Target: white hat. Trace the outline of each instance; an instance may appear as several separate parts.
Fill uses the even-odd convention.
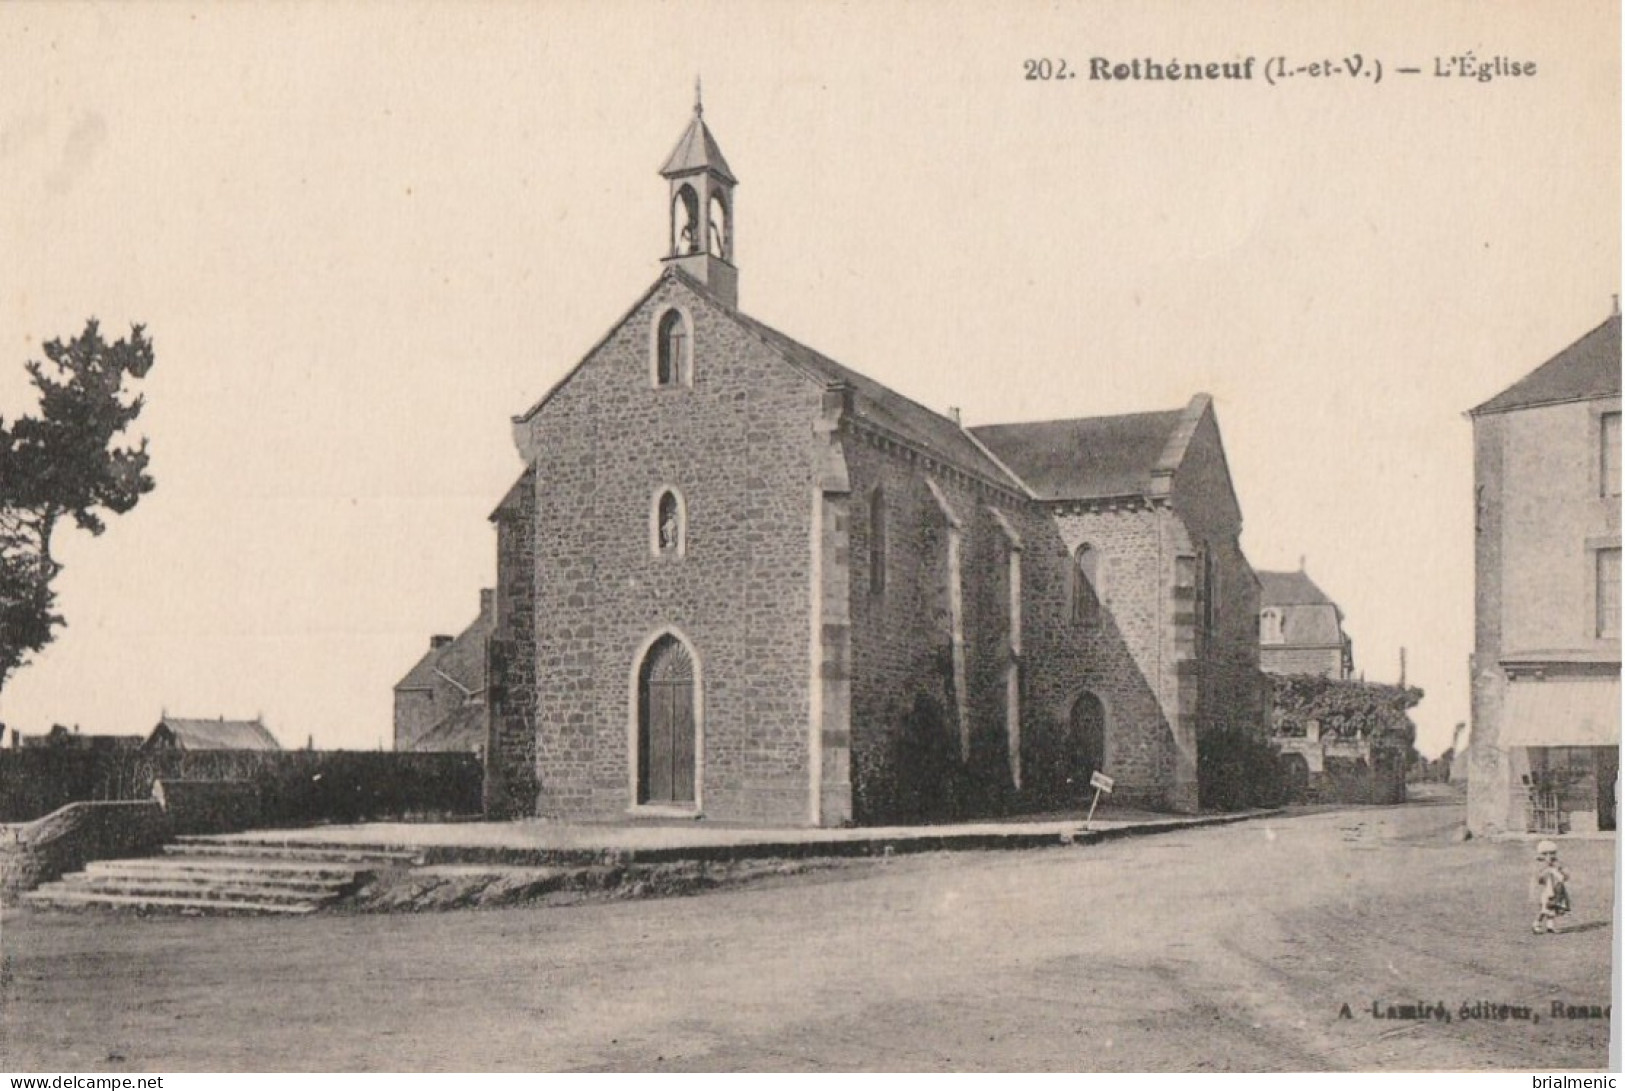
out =
[[[1556,844],[1550,840],[1541,840],[1536,847],[1537,854],[1542,854],[1549,853],[1556,854],[1558,850]]]

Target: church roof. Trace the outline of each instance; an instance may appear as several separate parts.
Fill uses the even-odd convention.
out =
[[[1024,493],[1023,485],[981,447],[959,423],[896,392],[882,384],[831,359],[767,325],[736,311],[732,316],[786,358],[790,363],[831,383],[840,383],[851,387],[857,396],[853,400],[853,414],[894,434],[946,464],[999,485]]]
[[[1152,473],[1162,465],[1167,447],[1187,415],[1187,409],[1038,422],[978,426],[972,432],[1042,500],[1077,500],[1148,494],[1152,489]]]
[[[1256,574],[1260,582],[1260,606],[1316,605],[1336,605],[1303,571],[1268,571],[1258,570]]]
[[[1551,404],[1621,395],[1621,316],[1613,316],[1499,394],[1470,411],[1473,416]]]
[[[696,107],[695,115],[660,172],[665,178],[708,170],[730,183],[737,183],[715,139],[704,122],[700,109]]]

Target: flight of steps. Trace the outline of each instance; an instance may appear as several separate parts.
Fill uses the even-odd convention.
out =
[[[344,846],[318,847],[211,837],[184,837],[166,846],[161,856],[89,862],[84,871],[71,874],[23,895],[23,903],[39,908],[100,908],[197,914],[309,914],[353,891],[382,869],[413,866],[421,860],[410,852]]]

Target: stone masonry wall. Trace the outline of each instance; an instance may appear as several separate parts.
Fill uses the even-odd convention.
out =
[[[1205,589],[1199,563],[1196,567],[1197,594],[1190,600],[1190,636],[1179,638],[1187,650],[1181,654],[1182,706],[1198,748],[1205,733],[1229,728],[1253,733],[1261,740],[1267,736],[1258,640],[1259,582],[1240,548],[1241,514],[1231,491],[1216,419],[1209,409],[1198,423],[1174,482],[1172,498],[1178,548],[1192,556],[1210,555],[1213,581]],[[1204,592],[1212,601],[1212,629],[1204,632],[1201,605]],[[1194,703],[1188,693],[1191,681],[1195,689]]]
[[[661,633],[672,632],[687,645],[698,671],[697,810],[710,819],[803,824],[810,813],[809,710],[813,424],[819,414],[823,388],[787,365],[713,299],[669,277],[615,329],[519,429],[521,449],[534,452],[534,652],[536,811],[547,817],[615,819],[634,809],[636,681],[640,655]],[[690,315],[693,351],[692,382],[657,389],[651,385],[651,327],[669,305]],[[658,491],[670,487],[680,493],[686,516],[684,556],[651,555],[651,510]]]
[[[1057,801],[1051,791],[1064,763],[1069,709],[1090,678],[1086,638],[1068,619],[1066,574],[1070,559],[1051,516],[1024,498],[927,462],[925,457],[860,430],[843,433],[851,479],[852,769],[854,814],[859,822],[964,817],[1016,811]],[[959,540],[962,643],[966,721],[962,728],[957,718],[948,540],[955,521]],[[883,589],[874,591],[871,577],[872,497],[877,486],[884,496],[886,569]],[[1020,544],[1020,658],[1015,658],[1011,631],[1011,530]],[[1018,674],[1017,769],[1012,769],[1008,677],[1014,659]],[[1086,786],[1072,785],[1072,801],[1084,799]],[[931,480],[949,508],[947,514],[926,480]]]
[[[1173,787],[1173,724],[1177,711],[1177,693],[1165,642],[1173,608],[1169,592],[1174,567],[1162,544],[1161,513],[1141,504],[1097,510],[1071,510],[1055,517],[1067,564],[1078,547],[1086,543],[1099,552],[1097,588],[1101,599],[1101,625],[1080,632],[1086,687],[1103,701],[1107,717],[1106,771],[1118,781],[1114,801],[1166,806]],[[1065,694],[1052,713],[1063,722],[1069,716],[1073,694]]]
[[[926,484],[924,469],[905,447],[885,449],[846,430],[842,436],[851,485],[849,548],[853,671],[851,773],[854,817],[859,823],[947,816],[968,806],[965,800],[950,799],[946,778],[965,766],[960,753],[961,726],[957,717],[947,563],[949,520]],[[876,585],[871,562],[875,489],[882,493],[884,579]],[[975,501],[954,482],[939,483],[958,519],[975,519]],[[972,738],[986,732],[979,702],[966,708]],[[968,632],[980,631],[978,622],[965,622]],[[967,652],[967,671],[975,657]]]
[[[154,853],[170,836],[169,824],[161,806],[155,801],[76,802],[28,824],[0,827],[0,901],[10,905],[20,893],[80,869],[91,860]]]
[[[493,517],[498,531],[498,581],[496,589],[496,619],[487,650],[489,733],[485,753],[484,810],[489,819],[531,816],[536,808],[536,637],[535,614],[537,564],[534,473],[527,469]]]

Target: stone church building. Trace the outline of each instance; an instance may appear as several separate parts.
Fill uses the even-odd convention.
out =
[[[734,248],[736,179],[698,109],[663,169],[671,227],[661,274],[581,361],[513,425],[525,469],[492,516],[498,532],[498,578],[488,671],[487,814],[606,821],[668,815],[765,824],[837,826],[1040,810],[1077,803],[1096,769],[1116,778],[1115,800],[1186,812],[1201,804],[1198,750],[1214,730],[1264,731],[1257,631],[1259,585],[1237,542],[1242,524],[1211,399],[1197,394],[1185,406],[1135,415],[965,428],[740,312]]]

